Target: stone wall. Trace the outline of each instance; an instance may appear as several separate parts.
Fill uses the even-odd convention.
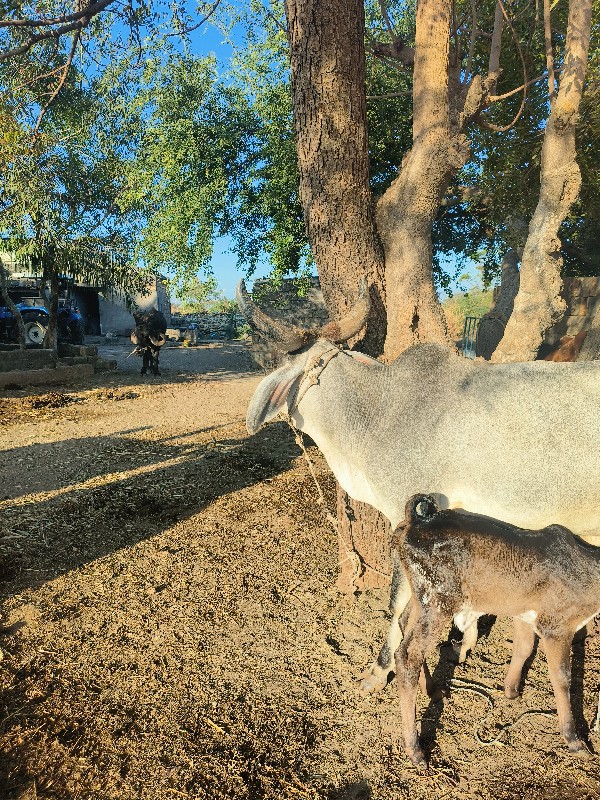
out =
[[[598,357],[591,353],[600,334],[600,276],[593,277],[568,277],[564,279],[564,294],[567,304],[565,316],[554,326],[548,330],[544,338],[544,344],[553,347],[564,335],[573,336],[583,331],[594,331],[594,335],[588,335],[587,342],[582,349],[578,360],[588,360]],[[512,310],[514,298],[519,288],[518,271],[516,271],[516,281],[504,282],[504,271],[502,287],[494,287],[492,310],[481,319],[477,333],[475,353],[479,356],[489,359],[503,336],[506,321]]]
[[[96,347],[90,346],[65,344],[61,343],[58,349],[58,359],[51,349],[29,349],[21,350],[14,346],[0,346],[0,390],[8,388],[78,383],[97,372],[116,369],[117,362],[103,359],[98,356]]]
[[[564,295],[567,300],[568,307],[564,318],[556,325],[548,331],[545,340],[548,344],[554,344],[563,336],[567,335],[572,336],[584,330],[589,330],[593,328],[600,328],[600,276],[595,277],[569,278],[564,278]]]
[[[328,321],[328,314],[320,287],[318,278],[311,278],[307,295],[302,297],[298,297],[296,281],[286,279],[277,290],[270,290],[268,282],[264,281],[255,281],[253,289],[253,298],[258,306],[272,318],[283,321],[291,326],[306,328],[315,328],[319,327]],[[257,332],[253,330],[252,335],[251,353],[254,359],[262,368],[269,370],[274,368],[281,359],[281,355],[273,347],[271,343]]]
[[[245,319],[241,314],[237,313],[200,312],[198,313],[172,315],[169,328],[176,329],[179,327],[189,327],[190,324],[195,324],[198,338],[211,338],[226,339],[235,337],[237,333],[245,324]]]

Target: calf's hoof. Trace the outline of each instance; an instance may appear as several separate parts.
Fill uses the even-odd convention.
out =
[[[505,689],[504,691],[507,698],[512,700],[516,699],[519,695],[519,691],[518,686],[512,685],[505,685]]]
[[[406,752],[409,758],[412,763],[418,770],[423,771],[428,771],[428,764],[424,752],[419,744],[418,746],[409,750],[407,747]]]
[[[376,662],[372,664],[362,673],[359,688],[360,693],[364,696],[381,691],[384,689],[388,682],[388,676],[392,670],[382,668]]]
[[[568,747],[571,754],[579,758],[585,759],[589,759],[593,756],[583,740],[575,738],[567,742]]]

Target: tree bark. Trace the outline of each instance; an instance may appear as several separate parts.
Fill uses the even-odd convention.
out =
[[[505,253],[501,267],[501,282],[496,299],[490,311],[483,315],[478,326],[477,333],[475,355],[490,360],[504,334],[505,327],[513,311],[514,303],[519,287],[520,275],[518,265],[521,253],[511,248]]]
[[[388,293],[388,330],[384,357],[391,362],[406,348],[418,342],[437,342],[451,344],[444,315],[436,295],[433,282],[431,228],[440,203],[452,177],[465,163],[469,153],[468,142],[457,128],[455,114],[451,113],[449,79],[449,53],[452,6],[447,0],[420,0],[417,6],[413,93],[413,147],[405,157],[400,174],[380,200],[377,209],[377,227],[384,247]]]
[[[372,308],[363,339],[354,346],[373,356],[379,356],[383,351],[386,334],[386,308],[383,252],[375,226],[373,203],[369,182],[369,166],[366,118],[364,38],[364,8],[362,0],[286,0],[286,13],[289,33],[294,116],[300,178],[300,195],[308,236],[316,263],[326,304],[332,318],[341,316],[355,298],[360,278],[366,274],[370,288]],[[348,592],[370,587],[387,585],[389,568],[387,548],[378,545],[387,542],[388,521],[372,507],[353,502],[338,485],[338,531],[340,555],[339,588]]]
[[[575,129],[585,76],[591,24],[591,0],[570,0],[566,46],[558,93],[552,105],[545,132],[541,158],[540,197],[529,227],[529,233],[523,253],[519,291],[515,300],[513,313],[506,327],[505,334],[492,357],[493,362],[525,361],[535,359],[546,331],[562,317],[567,306],[561,295],[562,287],[559,228],[578,195],[581,183],[581,174],[576,160]]]
[[[334,0],[324,3],[319,0],[286,0],[285,6],[289,32],[294,119],[300,176],[300,195],[308,236],[316,263],[326,304],[332,316],[341,316],[355,298],[360,278],[366,274],[371,291],[372,310],[360,349],[376,357],[383,351],[386,329],[384,269],[384,257],[375,226],[369,178],[368,142],[366,120],[364,39],[364,10],[362,0]]]
[[[462,86],[458,61],[450,70],[449,51],[452,3],[448,0],[419,0],[414,58],[413,147],[405,159],[399,176],[379,202],[375,218],[370,188],[365,99],[364,17],[363,0],[285,0],[290,42],[293,103],[300,178],[300,194],[307,230],[328,309],[334,317],[342,314],[354,298],[359,277],[367,275],[374,305],[360,349],[377,357],[385,348],[385,359],[392,360],[405,348],[418,341],[450,342],[445,319],[433,285],[431,225],[451,178],[465,162],[470,150],[462,129],[485,105],[489,79],[476,78]],[[353,502],[338,489],[338,521],[341,573],[338,585],[345,591],[388,585],[387,521],[369,506]]]
[[[6,273],[4,268],[0,265],[0,295],[3,297],[7,307],[9,308],[16,320],[19,334],[19,349],[24,351],[25,347],[26,333],[24,324],[19,310],[9,295],[6,278]]]

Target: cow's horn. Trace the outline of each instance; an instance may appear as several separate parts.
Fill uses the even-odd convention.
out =
[[[236,295],[239,309],[245,318],[276,345],[279,350],[289,353],[297,350],[307,343],[307,334],[299,329],[288,327],[270,317],[254,303],[246,289],[244,281],[240,280],[237,287]]]
[[[319,336],[337,342],[342,342],[346,341],[359,332],[366,323],[371,307],[368,285],[366,277],[363,277],[359,285],[358,299],[341,320],[326,323],[319,331]]]
[[[165,334],[159,333],[154,336],[150,334],[149,338],[151,343],[157,347],[161,347],[166,343],[166,339]]]

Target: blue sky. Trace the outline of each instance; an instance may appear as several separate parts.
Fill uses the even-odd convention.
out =
[[[226,237],[220,237],[215,241],[214,248],[214,252],[211,262],[211,267],[214,275],[218,281],[219,287],[224,293],[227,298],[232,299],[235,297],[235,290],[238,282],[244,275],[242,271],[238,270],[236,266],[237,260],[237,256],[233,253],[229,252],[230,242]],[[269,272],[269,265],[265,263],[262,267],[258,266],[252,277],[248,282],[249,287],[251,287],[255,279],[265,277]]]

